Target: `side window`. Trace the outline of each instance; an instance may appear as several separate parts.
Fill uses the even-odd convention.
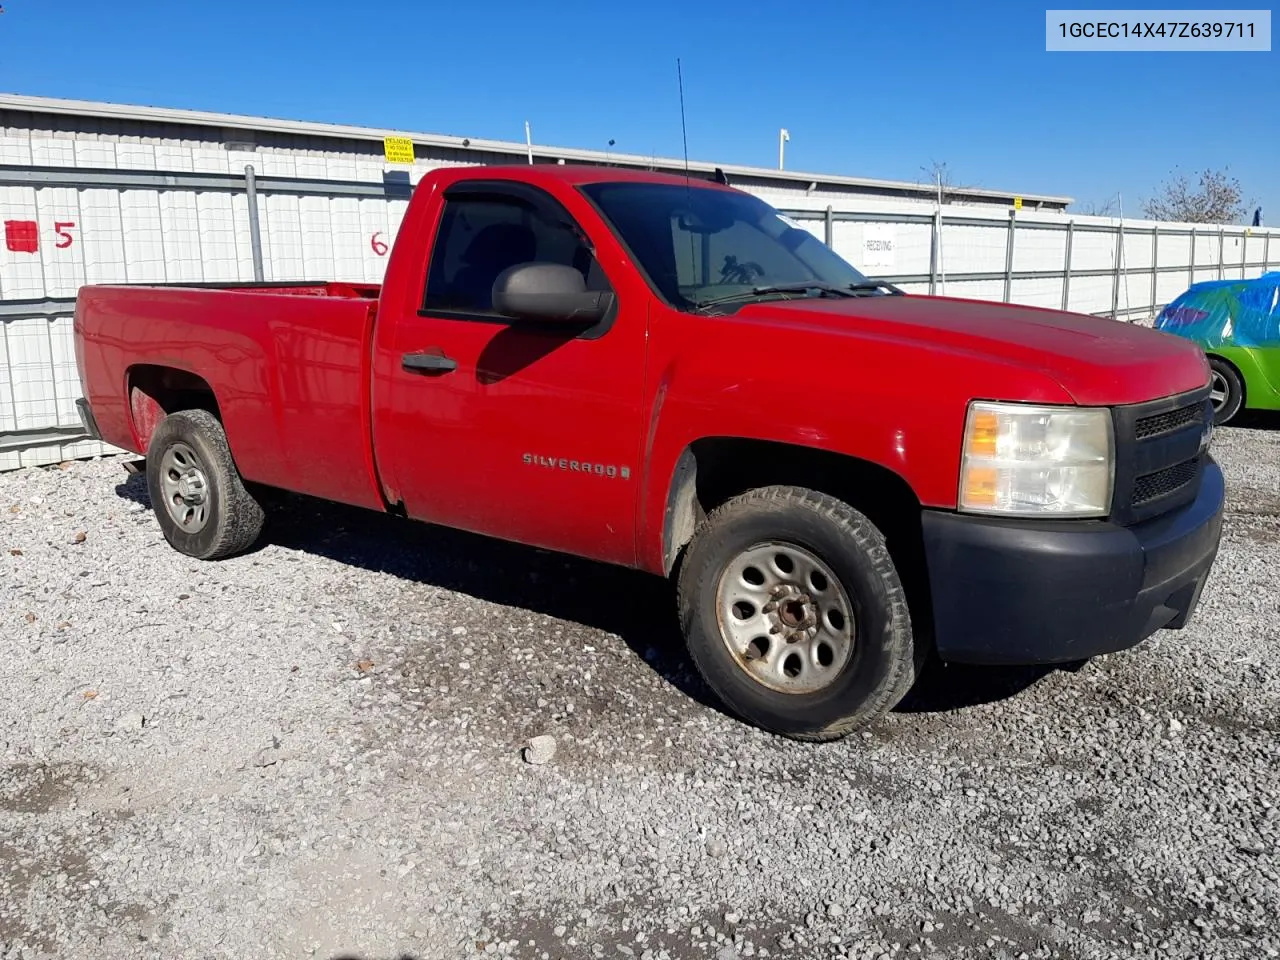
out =
[[[513,265],[530,262],[548,262],[575,267],[582,273],[589,289],[604,290],[609,286],[589,247],[564,217],[514,197],[497,195],[480,197],[468,196],[447,200],[429,264],[423,310],[494,315],[492,308],[492,287],[499,274]]]

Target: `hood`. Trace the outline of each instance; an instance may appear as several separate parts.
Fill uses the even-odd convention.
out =
[[[801,299],[750,304],[735,313],[735,319],[815,332],[900,341],[909,348],[948,351],[960,355],[979,355],[1040,372],[1054,380],[1080,405],[1112,405],[1140,402],[1200,388],[1209,381],[1209,367],[1201,349],[1186,340],[1135,324],[1061,311],[1009,304],[953,298],[909,295],[829,299]]]

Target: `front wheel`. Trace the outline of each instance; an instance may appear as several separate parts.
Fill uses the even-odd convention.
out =
[[[679,612],[689,654],[705,682],[734,714],[766,730],[801,740],[836,740],[886,714],[908,693],[921,666],[903,586],[881,533],[863,514],[833,497],[796,486],[758,488],[731,500],[711,513],[691,543],[679,576]]]
[[[1239,413],[1244,401],[1244,387],[1239,375],[1233,366],[1215,357],[1210,357],[1209,362],[1211,370],[1211,400],[1214,410],[1214,425],[1222,425],[1233,419]]]
[[[221,422],[206,410],[192,409],[169,414],[158,425],[148,445],[146,475],[153,509],[166,540],[178,551],[199,559],[219,559],[244,551],[258,539],[266,518],[260,505],[246,489],[237,470]]]

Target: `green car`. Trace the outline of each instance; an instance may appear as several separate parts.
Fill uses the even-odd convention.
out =
[[[1270,272],[1252,280],[1222,280],[1197,283],[1167,305],[1156,318],[1154,328],[1195,341],[1204,350],[1212,369],[1212,394],[1216,425],[1230,421],[1242,410],[1280,410],[1280,272]]]

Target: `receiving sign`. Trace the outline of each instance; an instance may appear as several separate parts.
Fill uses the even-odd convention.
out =
[[[873,223],[863,223],[863,247],[861,263],[856,265],[865,270],[881,270],[894,267],[895,262],[896,227],[892,224]]]

